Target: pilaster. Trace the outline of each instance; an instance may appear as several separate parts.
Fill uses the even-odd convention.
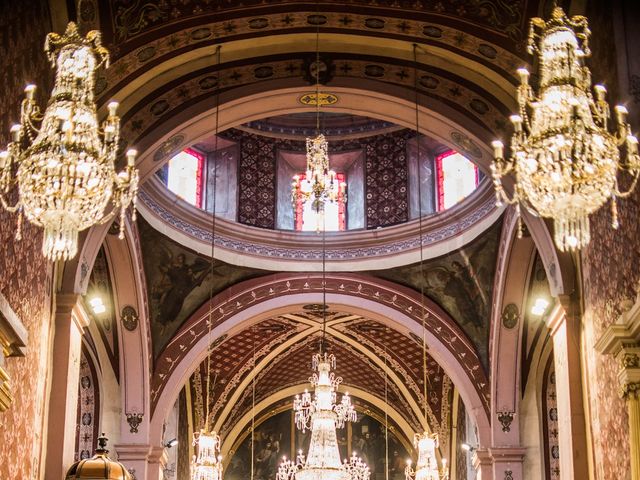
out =
[[[618,376],[620,397],[626,400],[629,419],[629,444],[631,475],[631,480],[640,480],[640,296],[631,308],[620,316],[614,324],[610,325],[594,347],[602,354],[613,355],[619,366]]]
[[[489,449],[493,462],[493,479],[498,480],[523,480],[523,462],[526,450],[524,447],[493,447]]]
[[[56,299],[55,321],[53,338],[51,390],[49,396],[48,422],[46,439],[47,445],[46,455],[45,478],[64,478],[66,471],[74,461],[76,430],[79,375],[81,350],[81,339],[84,327],[88,325],[89,320],[77,294],[57,294]]]
[[[558,437],[560,452],[560,478],[588,478],[588,464],[586,430],[586,424],[583,403],[580,350],[580,319],[573,316],[567,317],[565,307],[570,310],[570,298],[562,297],[546,320],[547,325],[550,329],[553,342],[554,361],[556,380],[558,415]]]

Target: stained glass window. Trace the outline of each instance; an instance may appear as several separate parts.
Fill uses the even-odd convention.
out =
[[[451,150],[436,157],[437,187],[437,199],[438,211],[442,211],[451,207],[469,195],[477,188],[479,181],[479,171],[476,165],[458,152]]]
[[[197,207],[202,208],[203,194],[203,184],[202,180],[204,165],[204,155],[192,149],[186,149],[173,157],[168,163],[167,178],[167,185],[170,190],[185,201]]]
[[[346,224],[346,207],[343,195],[340,194],[337,202],[326,202],[324,208],[324,221],[322,218],[322,213],[318,214],[312,206],[312,200],[303,201],[299,199],[296,205],[295,220],[295,228],[299,231],[311,231],[322,230],[324,225],[325,231],[341,231],[345,230]],[[336,177],[338,184],[347,181],[344,173],[337,173]],[[305,173],[299,173],[301,181],[305,180]]]

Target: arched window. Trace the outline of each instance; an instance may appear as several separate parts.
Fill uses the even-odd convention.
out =
[[[323,225],[325,231],[343,231],[346,227],[346,207],[343,194],[339,193],[337,202],[326,202],[324,208],[324,222],[322,218],[322,214],[318,214],[312,206],[312,199],[304,201],[299,198],[296,204],[295,221],[295,229],[299,231],[310,231],[323,230]],[[347,180],[344,173],[336,173],[336,180],[339,185]],[[299,173],[300,180],[305,181],[305,173]]]
[[[469,195],[477,188],[479,181],[479,171],[476,165],[456,151],[451,150],[436,157],[437,193],[437,210],[442,211],[451,207]]]
[[[197,207],[202,208],[203,196],[203,185],[204,155],[192,149],[186,149],[173,157],[168,163],[167,176],[167,187],[175,194],[189,203]]]

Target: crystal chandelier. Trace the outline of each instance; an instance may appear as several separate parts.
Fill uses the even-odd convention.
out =
[[[23,213],[32,224],[44,227],[43,254],[51,260],[68,259],[74,257],[77,251],[78,232],[98,223],[110,221],[119,211],[120,219],[120,238],[123,238],[125,210],[132,202],[135,206],[138,182],[138,173],[134,166],[136,150],[127,151],[127,168],[116,175],[114,166],[118,151],[120,121],[116,114],[118,105],[115,101],[108,105],[108,115],[100,130],[98,123],[94,95],[95,71],[102,65],[108,66],[109,53],[102,45],[99,31],[90,31],[85,38],[80,36],[76,25],[72,21],[63,36],[50,32],[45,43],[45,51],[56,72],[55,84],[48,104],[43,115],[34,99],[35,85],[27,85],[21,108],[20,123],[11,128],[12,139],[7,150],[0,152],[0,201],[4,208],[12,212],[18,211],[17,239],[21,238],[21,222]],[[18,202],[12,207],[2,193],[9,193],[17,180]],[[111,198],[114,208],[105,216],[104,212]]]
[[[306,391],[301,395],[296,395],[294,402],[295,421],[297,428],[303,432],[311,429],[311,439],[307,457],[300,451],[295,462],[286,459],[280,464],[276,478],[278,480],[368,480],[370,475],[368,466],[354,454],[348,461],[341,462],[337,441],[336,428],[342,428],[347,421],[355,421],[357,416],[348,394],[343,395],[338,404],[336,390],[342,381],[342,377],[336,377],[330,369],[335,368],[335,356],[326,353],[312,355],[312,365],[315,372],[309,381],[315,388],[313,400],[310,392]]]
[[[521,204],[535,215],[554,219],[555,244],[562,251],[582,248],[590,242],[589,216],[611,199],[613,228],[617,228],[616,197],[627,197],[635,187],[640,171],[640,161],[637,138],[631,134],[630,127],[626,119],[627,111],[623,106],[616,106],[617,133],[610,133],[609,126],[610,113],[604,86],[595,85],[595,99],[591,93],[591,71],[584,64],[584,58],[590,55],[588,41],[590,33],[586,17],[581,16],[567,17],[561,8],[555,7],[550,21],[535,17],[531,22],[528,49],[531,54],[537,54],[540,67],[538,94],[534,92],[528,81],[530,72],[523,68],[518,70],[521,82],[517,92],[520,113],[510,117],[514,130],[511,142],[511,157],[505,160],[503,143],[497,140],[492,143],[495,159],[491,167],[498,203],[515,203],[519,216]],[[625,192],[620,191],[616,176],[619,169],[632,173],[633,179],[630,189]],[[513,197],[509,199],[502,186],[502,177],[513,172],[516,180]],[[627,158],[622,161],[619,149],[624,146]]]
[[[334,203],[341,199],[346,204],[346,183],[338,181],[336,173],[329,169],[328,144],[322,133],[315,137],[306,139],[306,147],[307,167],[303,177],[297,175],[293,176],[292,191],[292,200],[295,208],[300,202],[311,201],[313,210],[323,215],[325,203],[329,202]],[[323,227],[319,215],[317,219],[317,230]],[[319,102],[318,94],[315,100]]]
[[[222,458],[220,455],[220,445],[221,447],[220,437],[215,432],[210,432],[205,428],[198,434],[194,434],[194,438],[193,445],[197,447],[197,455],[194,455],[191,467],[191,480],[222,480]]]
[[[415,470],[413,469],[411,460],[408,460],[405,470],[405,476],[406,480],[445,480],[449,478],[449,474],[446,462],[446,458],[442,460],[442,468],[438,469],[438,463],[436,457],[436,449],[438,446],[438,438],[437,434],[430,434],[424,431],[423,434],[414,434],[414,445],[418,451],[418,458]]]

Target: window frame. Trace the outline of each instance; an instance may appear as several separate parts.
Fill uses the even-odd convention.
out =
[[[480,177],[480,172],[478,166],[458,151],[452,149],[444,152],[436,156],[435,162],[436,170],[436,204],[437,212],[441,212],[447,209],[444,205],[445,196],[444,179],[443,160],[448,157],[455,155],[459,155],[474,165],[475,179],[475,187],[478,188]]]

